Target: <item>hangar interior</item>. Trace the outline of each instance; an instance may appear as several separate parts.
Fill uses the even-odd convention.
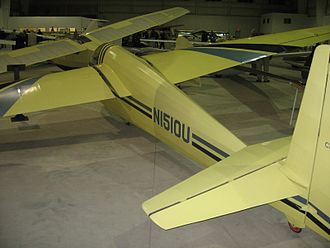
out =
[[[141,207],[144,201],[204,169],[203,167],[132,124],[107,111],[101,103],[97,102],[28,114],[29,121],[11,122],[9,118],[0,118],[0,247],[8,248],[17,247],[115,247],[122,248],[131,247],[156,248],[160,247],[247,248],[251,247],[270,248],[330,247],[329,241],[306,228],[300,234],[290,231],[285,216],[270,206],[266,205],[207,221],[165,231],[156,225],[146,216]],[[85,28],[90,18],[108,19],[111,23],[135,16],[172,7],[180,6],[188,9],[191,13],[167,24],[187,30],[220,30],[234,34],[239,27],[241,37],[248,37],[253,29],[265,34],[330,24],[330,1],[326,0],[205,0],[139,1],[89,0],[69,1],[1,0],[0,11],[0,27],[7,29],[34,28],[58,26]],[[202,77],[180,84],[180,89],[244,142],[250,145],[287,136],[292,134],[305,87],[286,80],[270,77],[268,82],[256,82],[256,76],[234,68]],[[301,73],[281,58],[272,58],[269,72],[297,81],[301,81]],[[20,73],[22,79],[63,71],[51,63],[42,63],[30,67]],[[0,83],[12,82],[13,74],[8,72],[0,74]],[[291,23],[282,23],[289,18]]]

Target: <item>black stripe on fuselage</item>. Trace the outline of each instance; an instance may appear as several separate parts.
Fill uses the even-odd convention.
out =
[[[328,228],[314,216],[310,213],[307,213],[307,217],[315,224],[321,229],[329,235],[330,235],[330,229]]]
[[[307,212],[304,211],[300,209],[302,208],[298,205],[294,203],[287,199],[284,199],[280,201],[291,207],[292,208],[293,208],[298,211],[304,214]]]
[[[148,112],[144,110],[138,106],[137,106],[131,102],[129,101],[125,98],[118,98],[128,104],[132,107],[134,108],[149,118],[152,119],[152,115]]]
[[[95,69],[102,79],[114,94],[118,97],[118,94],[117,93],[113,87],[108,79],[103,73],[97,66],[94,66],[91,68]]]
[[[126,97],[131,100],[140,106],[145,109],[149,112],[152,113],[152,109],[148,106],[143,103],[135,98],[131,96]]]
[[[131,96],[124,98],[120,97],[115,90],[108,79],[102,72],[98,67],[94,66],[93,67],[98,73],[103,80],[110,89],[113,94],[119,99],[123,101],[146,116],[151,119],[152,119],[152,109],[140,101],[135,98]],[[139,106],[135,105],[137,104],[141,106]]]
[[[199,145],[193,141],[192,142],[192,146],[193,146],[208,156],[218,162],[221,161],[221,158],[220,158],[207,150]]]
[[[287,199],[284,199],[280,201],[282,202],[298,211],[303,214],[307,214],[306,215],[312,222],[329,235],[330,235],[330,229],[328,228],[314,216],[311,213],[301,210],[301,207],[298,205],[294,203]]]
[[[215,146],[211,144],[205,140],[194,133],[192,134],[192,138],[201,143],[220,155],[225,158],[229,156],[229,154],[228,154]]]
[[[106,43],[106,45],[105,43],[101,49],[98,59],[98,64],[99,64],[103,63],[106,52],[112,45],[111,43]]]

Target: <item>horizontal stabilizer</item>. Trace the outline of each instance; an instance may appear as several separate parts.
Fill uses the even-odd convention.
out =
[[[33,112],[86,103],[110,99],[115,97],[108,85],[103,80],[95,69],[90,67],[85,68],[50,74],[42,77],[29,79],[21,81],[4,88],[0,92],[0,116],[12,116],[17,114]]]
[[[143,205],[144,210],[156,224],[165,229],[169,229],[232,213],[300,194],[302,189],[287,178],[285,174],[281,172],[282,161],[287,155],[290,138],[283,138],[272,141],[247,147],[236,153],[224,160],[208,168],[147,201]]]

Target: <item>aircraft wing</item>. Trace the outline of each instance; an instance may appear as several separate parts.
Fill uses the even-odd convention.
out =
[[[301,194],[303,189],[291,181],[281,170],[282,160],[286,158],[290,141],[290,137],[288,137],[247,147],[210,167],[152,198],[143,203],[143,209],[155,223],[164,229],[169,229],[209,219],[265,204]]]
[[[278,33],[265,35],[255,36],[241,39],[226,41],[217,44],[214,46],[228,47],[237,48],[252,49],[265,51],[276,52],[284,52],[289,50],[293,48],[309,46],[317,43],[325,41],[330,40],[330,25],[325,26],[317,27],[296,30]]]
[[[111,86],[104,79],[102,72],[102,68],[97,68],[87,67],[85,68],[50,74],[40,77],[20,81],[4,88],[0,90],[0,117],[11,116],[22,113],[26,113],[57,108],[67,106],[104,100],[114,98],[115,94]],[[115,85],[121,83],[113,77]],[[122,87],[116,87],[119,92],[123,92]]]
[[[135,33],[157,26],[164,24],[180,17],[188,13],[188,10],[180,7],[176,7],[165,10],[163,10],[140,16],[136,17],[113,24],[106,26],[96,30],[90,32],[84,35],[86,39],[86,46],[89,46],[90,41],[92,41],[91,46],[100,45],[105,42],[109,42],[114,41]]]
[[[136,17],[110,25],[98,29],[80,36],[78,41],[74,41],[69,39],[65,39],[20,49],[6,53],[0,54],[0,73],[7,72],[7,65],[12,64],[25,64],[26,66],[46,61],[87,50],[91,50],[94,51],[97,47],[105,42],[110,42],[149,28],[160,25],[173,20],[188,13],[189,11],[183,8],[177,7]]]
[[[170,82],[174,84],[179,83],[222,70],[270,56],[274,53],[258,51],[239,49],[216,47],[193,47],[185,49],[147,55],[142,57],[146,60],[162,73]]]
[[[25,64],[26,66],[42,62],[56,58],[64,56],[83,51],[86,49],[83,46],[76,42],[68,39],[63,40],[55,41],[24,48],[15,50],[8,52],[0,54],[0,73],[7,72],[7,65],[14,64]]]

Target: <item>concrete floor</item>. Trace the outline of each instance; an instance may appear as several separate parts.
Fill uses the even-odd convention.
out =
[[[182,247],[197,248],[281,248],[330,247],[330,243],[308,229],[299,234],[291,232],[283,215],[269,206],[264,206],[227,216],[169,231],[164,231],[151,222],[145,215],[141,207],[143,201],[201,170],[199,166],[134,126],[129,126],[119,119],[104,111],[101,104],[95,103],[30,114],[30,122],[12,123],[7,119],[0,119],[0,248],[14,248],[18,247],[31,248],[53,247],[78,248],[102,247],[121,248],[134,247],[141,248]],[[287,84],[276,80],[264,84],[250,83],[256,79],[245,74],[217,78],[207,77],[197,80],[197,84],[189,83],[183,85],[183,90],[244,141],[251,144],[288,135],[293,132],[289,122],[295,88]]]

